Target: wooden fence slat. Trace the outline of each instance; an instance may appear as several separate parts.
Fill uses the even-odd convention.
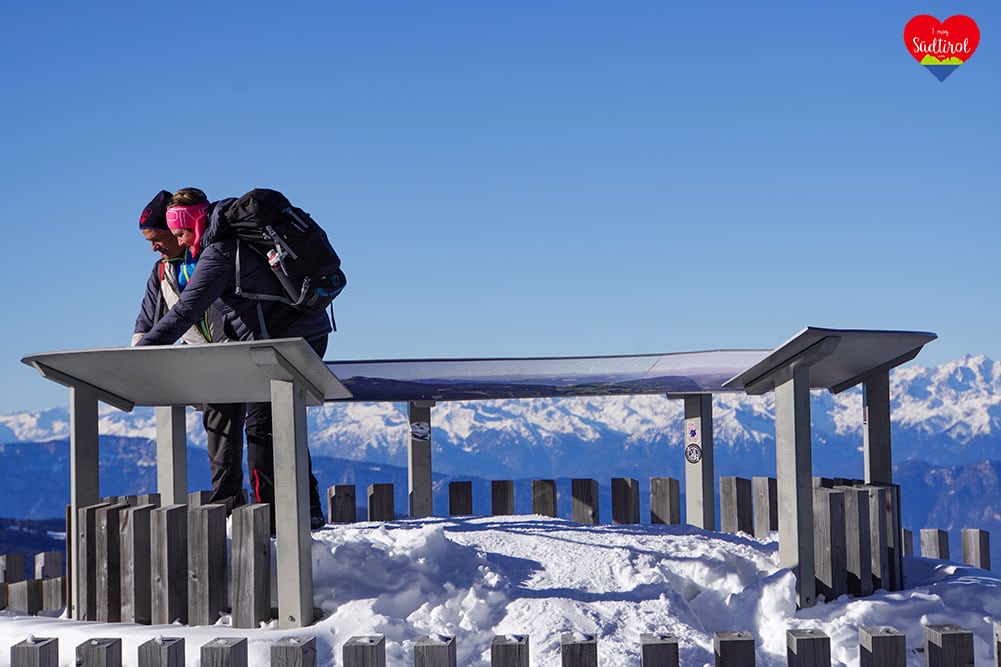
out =
[[[43,609],[43,581],[34,579],[27,579],[7,584],[8,597],[7,604],[9,609],[30,615],[34,615]]]
[[[155,507],[152,503],[128,507],[120,516],[121,610],[121,621],[149,625],[152,621],[152,584],[151,523],[152,512]]]
[[[424,635],[414,645],[414,667],[456,667],[457,662],[455,637],[449,636],[432,636]]]
[[[352,637],[342,646],[342,659],[344,667],[386,667],[386,647],[385,636],[381,635],[373,636],[358,636]]]
[[[369,485],[368,490],[367,516],[369,521],[393,521],[395,518],[395,511],[394,488],[392,483],[380,483]]]
[[[924,643],[927,667],[955,667],[974,664],[974,655],[973,632],[952,624],[924,625]]]
[[[651,524],[677,525],[681,523],[680,486],[679,480],[667,477],[651,477],[650,482],[650,489],[651,497],[650,502]]]
[[[612,521],[614,525],[628,525],[640,523],[639,510],[639,488],[638,481],[633,478],[612,478],[611,485]]]
[[[58,667],[58,638],[46,638],[34,637],[22,641],[12,646],[10,652],[10,667]]]
[[[356,486],[352,484],[333,485],[328,490],[328,523],[354,523],[357,517],[356,500]]]
[[[677,637],[672,634],[660,634],[644,633],[640,635],[641,651],[641,667],[679,667],[679,645]]]
[[[529,637],[525,635],[495,635],[491,643],[491,667],[529,667]]]
[[[99,509],[109,506],[110,503],[102,502],[78,509],[77,536],[77,548],[76,555],[78,562],[77,570],[81,580],[78,584],[78,590],[79,600],[69,602],[76,605],[77,611],[75,618],[83,620],[97,621],[97,591],[96,516]]]
[[[13,583],[25,580],[25,555],[21,553],[0,554],[0,583]]]
[[[226,537],[226,507],[221,504],[208,504],[188,509],[188,625],[214,625],[228,605],[228,591]]]
[[[281,639],[271,647],[271,667],[316,667],[317,660],[316,637],[287,637]]]
[[[66,578],[62,576],[42,579],[42,609],[45,611],[61,611],[66,605]]]
[[[450,516],[468,516],[473,514],[473,505],[472,482],[467,480],[461,481],[453,481],[448,483],[449,507],[449,512]]]
[[[598,482],[593,479],[571,479],[571,518],[574,522],[587,525],[595,525],[600,523],[600,513],[598,491]]]
[[[76,649],[76,664],[80,667],[122,667],[122,640],[118,638],[94,638],[79,644]]]
[[[123,502],[98,508],[95,518],[96,600],[96,620],[103,622],[120,622],[122,606],[121,589],[121,538],[120,527],[122,514],[129,506]]]
[[[907,658],[906,636],[895,628],[888,626],[860,626],[859,633],[860,667],[905,667]]]
[[[152,623],[158,625],[172,623],[176,621],[186,624],[188,619],[188,574],[187,507],[183,505],[166,505],[153,510],[151,517],[151,540],[153,547],[151,570],[152,574]]]
[[[950,560],[950,554],[948,538],[948,532],[944,530],[927,528],[920,530],[921,550],[921,556],[925,558],[946,560]]]
[[[138,667],[185,667],[185,638],[171,637],[158,637],[141,644],[138,648]]]
[[[595,636],[573,633],[563,633],[561,637],[561,663],[563,667],[597,667],[597,641]]]
[[[745,631],[731,631],[727,632],[715,632],[713,636],[715,663],[716,667],[753,667],[755,663],[755,641],[753,636]]]
[[[991,569],[990,546],[989,532],[984,530],[974,529],[962,529],[962,539],[963,561],[966,564],[989,571]]]
[[[769,477],[752,477],[754,536],[759,539],[767,538],[771,532],[778,530],[777,478]]]
[[[34,578],[41,579],[60,577],[64,574],[63,569],[63,562],[64,554],[60,551],[53,551],[51,552],[38,553],[34,555]]]
[[[514,482],[511,480],[495,480],[491,482],[491,513],[496,516],[501,515],[514,515]]]
[[[862,487],[869,493],[870,527],[870,552],[871,558],[870,567],[872,575],[872,584],[873,590],[883,589],[888,590],[892,589],[890,580],[888,543],[884,508],[888,502],[889,489],[874,485],[866,485]]]
[[[247,644],[247,638],[242,638],[225,637],[213,639],[200,647],[201,667],[247,667],[248,663]],[[224,511],[225,506],[219,505]]]
[[[847,555],[845,525],[845,508],[844,493],[825,487],[813,488],[814,540],[814,555],[816,586],[816,594],[824,595],[826,600],[830,602],[847,593]]]
[[[830,639],[823,631],[811,629],[789,629],[787,633],[787,667],[831,667],[831,656]]]
[[[233,510],[231,523],[232,541],[231,570],[232,626],[238,628],[257,628],[263,622],[270,620],[271,612],[271,580],[270,506],[266,503],[244,505]]]
[[[847,582],[847,592],[857,597],[870,596],[873,591],[870,520],[869,495],[865,489],[849,486],[835,487],[844,494]]]
[[[751,489],[751,482],[748,478],[730,477],[719,477],[720,503],[720,522],[721,532],[732,534],[742,532],[749,535],[753,533],[754,528],[753,519],[753,499]]]
[[[913,531],[904,528],[903,533],[903,550],[904,556],[908,557],[912,557],[914,555],[913,550]]]
[[[557,493],[555,480],[548,479],[532,480],[532,510],[534,514],[552,517],[557,517]]]

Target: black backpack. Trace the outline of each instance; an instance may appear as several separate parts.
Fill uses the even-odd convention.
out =
[[[239,251],[237,255],[236,294],[248,298],[277,301],[303,312],[312,314],[326,309],[345,287],[347,278],[341,269],[341,261],[322,228],[303,210],[292,205],[282,193],[268,189],[253,189],[235,200],[223,211],[223,221],[228,232],[235,235],[239,243],[246,244],[267,262],[283,287],[284,295],[244,293],[240,288]]]

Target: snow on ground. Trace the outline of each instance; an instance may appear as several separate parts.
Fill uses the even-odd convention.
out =
[[[29,637],[60,637],[61,665],[74,665],[75,646],[93,637],[122,637],[125,664],[134,666],[138,645],[158,636],[186,638],[187,665],[198,665],[199,647],[217,637],[248,636],[250,665],[268,665],[271,644],[285,636],[316,636],[320,664],[341,664],[341,647],[351,636],[385,634],[389,664],[413,664],[413,643],[425,634],[455,635],[459,665],[489,665],[491,639],[495,634],[529,635],[532,665],[560,665],[560,634],[574,632],[597,636],[600,665],[638,665],[640,633],[673,633],[678,637],[683,665],[713,664],[713,632],[746,629],[757,639],[757,665],[786,665],[786,629],[819,629],[831,636],[834,665],[858,664],[858,626],[893,626],[906,634],[910,665],[924,665],[922,625],[952,623],[974,631],[977,664],[993,664],[993,621],[1001,619],[1001,579],[994,574],[960,565],[917,558],[906,559],[907,590],[855,600],[847,597],[796,612],[793,573],[778,567],[777,541],[707,532],[686,526],[587,526],[541,516],[441,518],[335,526],[313,533],[315,604],[322,615],[313,626],[300,630],[279,630],[275,622],[258,630],[230,629],[228,615],[211,627],[112,625],[0,612],[0,665],[8,659],[10,646]]]

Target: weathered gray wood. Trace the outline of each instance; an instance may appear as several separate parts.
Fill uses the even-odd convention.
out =
[[[455,481],[449,482],[448,488],[449,498],[449,514],[452,516],[467,516],[473,514],[473,505],[472,482],[467,480],[465,481]]]
[[[121,535],[120,530],[121,514],[128,506],[124,504],[114,504],[99,508],[96,513],[95,523],[96,595],[96,620],[103,622],[121,622],[122,601],[121,596]]]
[[[161,493],[150,493],[148,494],[142,494],[137,497],[136,505],[152,505],[155,507],[160,507],[162,503]]]
[[[889,489],[872,485],[863,486],[869,496],[870,554],[870,567],[872,575],[872,586],[874,591],[879,589],[890,590],[889,569],[885,514],[883,509],[888,502]]]
[[[740,532],[750,535],[754,531],[753,512],[753,500],[751,488],[751,480],[737,477],[721,477],[719,481],[720,487],[720,522],[721,532],[733,534]]]
[[[977,529],[962,529],[962,537],[963,563],[989,571],[991,569],[990,546],[990,536],[988,531]]]
[[[871,534],[870,525],[869,494],[867,490],[853,486],[840,486],[836,488],[844,494],[845,512],[845,526],[847,581],[848,593],[856,597],[872,595],[872,582]]]
[[[889,370],[882,370],[867,377],[862,383],[863,397],[863,445],[865,482],[872,484],[892,484],[891,411],[890,401]]]
[[[529,667],[530,662],[529,639],[528,635],[494,635],[491,644],[491,667]]]
[[[909,557],[913,556],[913,531],[904,528],[903,533],[903,550],[904,556]]]
[[[922,558],[949,560],[950,556],[948,537],[948,532],[944,530],[927,528],[920,530],[921,554]]]
[[[597,481],[593,479],[571,479],[571,517],[573,522],[589,525],[595,525],[600,523],[600,513]]]
[[[61,576],[42,579],[42,609],[45,611],[61,611],[66,605],[66,578]]]
[[[152,503],[127,508],[120,516],[121,607],[121,621],[149,625],[152,621],[152,587],[151,522],[152,512],[155,507]]]
[[[228,592],[226,541],[226,506],[219,504],[209,504],[188,509],[188,625],[213,625],[227,608]]]
[[[767,538],[772,531],[778,531],[777,479],[769,477],[752,477],[752,484],[754,527],[754,537],[761,539]]]
[[[247,644],[247,638],[239,638],[226,637],[213,639],[200,647],[201,667],[247,667],[248,663]]]
[[[8,588],[9,584],[5,583],[0,583],[0,610],[7,608],[8,604]]]
[[[158,625],[172,623],[176,621],[186,624],[188,619],[188,572],[187,507],[183,505],[167,505],[153,510],[151,517],[151,529],[153,549],[151,569],[152,573],[152,623]]]
[[[356,500],[356,488],[354,484],[333,485],[328,490],[328,523],[354,523],[357,517]]]
[[[887,533],[887,547],[890,583],[893,587],[892,590],[903,590],[904,586],[903,573],[903,560],[904,556],[902,545],[901,490],[898,484],[887,485],[889,505],[886,509]]]
[[[672,634],[658,634],[644,633],[640,635],[641,651],[641,667],[679,667],[679,645],[677,637]]]
[[[808,629],[789,629],[787,633],[787,667],[831,667],[831,660],[830,638],[820,630]]]
[[[924,643],[927,667],[960,667],[974,664],[974,653],[973,632],[952,624],[924,625]]]
[[[408,446],[408,507],[410,516],[415,518],[433,515],[432,480],[432,463],[431,450],[432,444],[431,409],[434,405],[434,401],[411,401],[408,406],[408,411],[410,426],[410,436]]]
[[[316,667],[317,660],[316,637],[286,637],[275,643],[271,649],[271,667]]]
[[[385,636],[376,635],[374,636],[358,636],[352,637],[342,646],[342,659],[344,667],[386,667],[386,647]]]
[[[76,553],[77,536],[76,532],[78,520],[73,504],[67,504],[65,511],[65,522],[66,530],[63,548],[65,559],[64,599],[70,618],[78,618],[75,606],[75,600],[71,597],[75,591],[73,578],[76,571],[78,557]]]
[[[732,631],[730,632],[715,632],[713,636],[714,650],[714,663],[716,667],[753,667],[755,663],[755,641],[753,636],[745,631]]]
[[[59,551],[39,553],[34,555],[34,578],[41,579],[59,577],[63,575],[63,553]]]
[[[189,510],[203,506],[211,503],[211,498],[214,492],[210,490],[199,490],[187,493],[187,503]]]
[[[555,480],[545,479],[539,479],[537,480],[532,480],[532,506],[534,514],[552,517],[557,517],[557,493]]]
[[[667,477],[651,477],[650,482],[650,490],[651,496],[650,500],[651,524],[660,524],[677,525],[681,523],[680,484],[679,480]]]
[[[493,515],[514,515],[514,482],[510,480],[495,480],[491,482],[491,511]]]
[[[597,641],[595,636],[572,633],[563,633],[561,637],[561,663],[563,667],[597,667]]]
[[[58,667],[58,638],[41,638],[31,637],[12,646],[10,652],[10,667]]]
[[[231,524],[232,538],[231,574],[232,626],[238,628],[256,628],[271,618],[271,575],[270,508],[267,503],[240,506],[233,511]]]
[[[611,484],[612,523],[616,525],[628,525],[640,523],[639,510],[639,489],[638,480],[631,478],[612,478]]]
[[[43,585],[41,580],[28,579],[7,584],[8,598],[8,609],[34,615],[43,609]]]
[[[812,477],[812,483],[814,488],[824,488],[833,489],[838,483],[835,478],[831,478],[816,476]]]
[[[905,667],[907,658],[906,636],[895,628],[888,626],[860,626],[859,631],[860,667]]]
[[[122,667],[122,640],[118,638],[94,638],[79,644],[76,649],[76,664],[80,667]]]
[[[97,503],[79,509],[77,525],[77,558],[78,562],[76,570],[79,581],[77,585],[76,615],[73,617],[79,620],[97,620],[97,570],[98,566],[96,549],[97,539],[96,516],[99,509],[110,506],[108,503]]]
[[[0,555],[0,583],[13,583],[23,581],[26,573],[25,566],[25,555],[21,553],[12,553]]]
[[[157,637],[142,644],[138,647],[138,667],[185,667],[185,642],[184,638]]]
[[[456,667],[457,661],[455,636],[426,636],[420,638],[414,645],[414,667]]]
[[[367,516],[369,521],[393,521],[395,518],[395,510],[393,484],[389,483],[382,483],[378,484],[369,485],[368,490]]]
[[[814,530],[814,540],[816,591],[818,595],[824,595],[828,602],[848,593],[847,582],[847,556],[845,532],[845,504],[843,492],[825,488],[815,488],[813,513],[815,525]]]

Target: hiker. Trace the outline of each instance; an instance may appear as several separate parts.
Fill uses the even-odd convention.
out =
[[[188,256],[197,261],[197,267],[176,303],[139,341],[137,345],[170,345],[198,320],[199,314],[218,299],[223,305],[225,333],[229,339],[244,341],[291,337],[302,337],[322,359],[333,327],[325,311],[308,314],[275,301],[241,297],[236,293],[237,265],[240,269],[239,280],[243,293],[281,295],[282,287],[266,260],[238,242],[233,235],[225,233],[223,213],[234,200],[228,199],[210,203],[204,193],[194,187],[177,191],[171,199],[167,211],[167,224]],[[252,493],[256,502],[272,504],[271,521],[274,530],[274,471],[271,403],[247,404],[246,423],[247,456]],[[311,528],[316,529],[326,524],[315,477],[311,471],[309,484]]]
[[[193,274],[195,263],[185,252],[167,225],[166,213],[172,194],[164,189],[150,201],[140,217],[139,228],[144,237],[161,256],[154,265],[134,328],[132,346],[136,345],[176,302]],[[207,446],[211,472],[212,493],[209,502],[226,505],[228,512],[244,503],[242,454],[243,450],[243,430],[246,405],[240,404],[203,404],[202,419],[207,438]],[[226,341],[223,329],[223,316],[217,304],[210,304],[201,314],[196,322],[180,336],[184,344],[202,344]]]

